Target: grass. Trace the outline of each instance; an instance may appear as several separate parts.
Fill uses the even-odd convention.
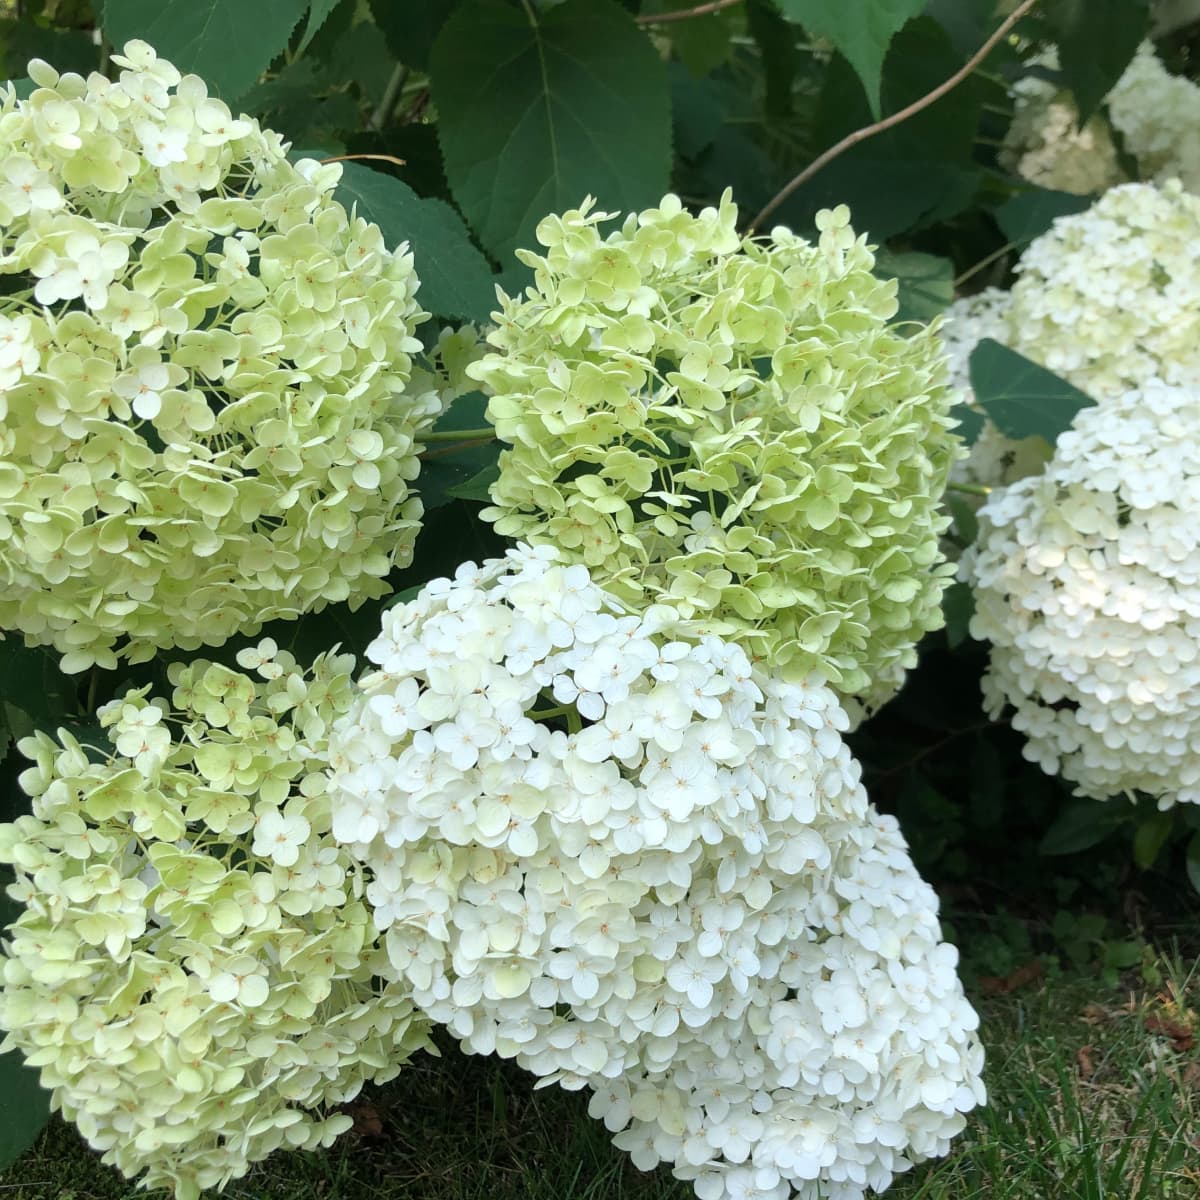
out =
[[[1200,1200],[1200,968],[1175,954],[1163,954],[1115,986],[1101,984],[1093,974],[1055,975],[1007,993],[978,999],[989,1057],[990,1105],[973,1119],[948,1159],[916,1168],[888,1191],[888,1200]],[[584,1097],[554,1089],[534,1090],[529,1078],[509,1064],[464,1057],[448,1044],[442,1059],[423,1057],[392,1084],[363,1097],[353,1110],[358,1128],[327,1153],[276,1156],[227,1189],[229,1200],[691,1200],[692,1190],[663,1171],[641,1174],[610,1144],[602,1126],[586,1117]],[[90,1153],[70,1128],[56,1120],[32,1149],[0,1179],[0,1200],[122,1200],[143,1195]]]

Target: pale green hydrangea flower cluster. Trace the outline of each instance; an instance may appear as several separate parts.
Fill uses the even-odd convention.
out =
[[[765,240],[742,239],[735,230],[736,207],[726,198],[694,217],[671,195],[605,237],[590,203],[538,225],[544,255],[520,252],[536,276],[525,296],[503,297],[489,353],[469,371],[491,394],[488,414],[506,448],[485,514],[502,534],[556,546],[626,603],[670,605],[692,633],[730,637],[787,679],[820,670],[843,697],[889,695],[914,661],[917,639],[942,623],[940,599],[951,569],[940,562],[939,535],[948,522],[938,505],[957,451],[945,365],[934,329],[904,333],[888,323],[896,311],[896,284],[876,279],[866,238],[854,236],[845,207],[819,214],[817,246],[779,227]]]
[[[423,509],[409,488],[418,471],[416,440],[441,411],[437,391],[409,389],[414,327],[425,317],[414,298],[417,282],[406,246],[389,252],[377,227],[351,215],[331,197],[342,168],[287,160],[279,137],[209,96],[201,79],[181,74],[143,42],[114,57],[121,77],[62,75],[38,60],[28,67],[37,88],[26,101],[0,91],[0,274],[7,277],[0,307],[0,625],[59,650],[66,671],[150,659],[158,648],[210,646],[276,618],[383,595],[387,571],[410,560]]]
[[[352,1099],[366,1080],[386,1081],[426,1039],[426,1023],[416,1016],[407,989],[374,981],[378,949],[360,866],[333,840],[326,774],[328,732],[351,703],[353,657],[325,654],[306,672],[268,640],[237,655],[244,672],[201,660],[169,670],[174,692],[170,702],[134,691],[100,711],[116,754],[104,755],[60,729],[58,742],[41,733],[20,743],[34,763],[20,778],[33,801],[33,813],[0,828],[0,860],[13,864],[18,880],[9,892],[25,909],[8,934],[0,1024],[54,1094],[55,1103],[111,1165],[187,1200],[237,1177],[276,1148],[328,1146],[352,1121],[335,1107]]]

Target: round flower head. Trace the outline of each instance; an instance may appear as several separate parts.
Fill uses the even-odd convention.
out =
[[[964,574],[975,586],[976,608],[970,632],[993,643],[983,687],[987,710],[995,718],[1011,706],[1013,727],[1027,736],[1025,757],[1073,782],[1079,795],[1101,798],[1144,791],[1166,808],[1177,802],[1200,803],[1200,606],[1200,455],[1194,431],[1200,426],[1200,389],[1151,384],[1099,406],[1082,410],[1059,444],[1043,476],[1026,479],[993,494],[980,512],[980,539],[964,558]]]
[[[1044,438],[1011,439],[1004,435],[975,403],[969,372],[970,356],[982,339],[989,338],[1006,345],[1009,341],[1007,314],[1011,294],[998,288],[988,288],[978,293],[957,299],[947,309],[942,334],[946,349],[952,387],[962,398],[962,402],[975,409],[984,418],[984,423],[965,460],[955,464],[952,473],[956,480],[990,487],[1010,482],[1042,469],[1051,449]]]
[[[404,986],[375,984],[376,937],[362,893],[361,869],[332,839],[325,773],[327,731],[351,701],[353,658],[323,655],[307,673],[266,641],[238,658],[256,677],[200,660],[170,669],[175,692],[170,703],[132,692],[100,713],[116,752],[105,758],[60,729],[58,743],[41,733],[20,743],[35,764],[20,777],[33,813],[0,828],[0,860],[13,864],[18,881],[8,892],[25,910],[8,932],[0,1024],[54,1094],[54,1102],[108,1162],[151,1187],[171,1187],[181,1200],[237,1177],[278,1147],[326,1146],[352,1123],[329,1108],[352,1100],[365,1080],[387,1080],[427,1037]]]
[[[152,658],[157,648],[216,644],[269,620],[385,594],[389,568],[409,562],[422,510],[409,488],[419,469],[414,441],[441,410],[436,391],[406,391],[421,313],[413,297],[417,283],[406,247],[389,252],[377,227],[349,214],[331,196],[341,167],[288,162],[280,138],[208,96],[201,80],[178,72],[142,42],[114,56],[121,78],[61,76],[37,60],[28,69],[38,87],[26,101],[0,90],[0,542],[0,625],[60,651],[67,671]]]
[[[1026,249],[1016,269],[1019,274],[1008,313],[1009,346],[1060,375],[1100,402],[1157,378],[1176,385],[1200,382],[1200,342],[1196,314],[1200,298],[1200,262],[1194,250],[1200,237],[1200,198],[1185,192],[1177,180],[1162,185],[1130,184],[1113,188],[1085,212],[1061,218]]]
[[[975,1016],[961,995],[953,948],[940,942],[934,896],[916,875],[892,822],[873,816],[841,732],[848,722],[833,693],[816,678],[787,683],[752,667],[743,649],[713,637],[679,638],[666,605],[636,616],[550,547],[524,548],[430,584],[412,601],[390,609],[368,655],[379,669],[360,680],[361,698],[331,735],[333,830],[372,871],[367,891],[393,969],[428,1016],[447,1025],[470,1051],[511,1057],[543,1079],[595,1090],[591,1107],[643,1167],[666,1158],[682,1176],[733,1180],[751,1159],[781,1181],[844,1180],[848,1197],[944,1147],[982,1096]],[[818,1160],[806,1154],[807,1113],[828,1136]]]
[[[557,546],[618,596],[634,604],[667,603],[696,632],[734,638],[757,660],[795,680],[817,668],[844,697],[897,686],[922,634],[941,624],[940,596],[948,579],[937,537],[948,522],[937,507],[956,451],[944,365],[934,330],[918,327],[907,337],[887,322],[896,313],[895,284],[875,278],[871,250],[850,230],[846,208],[820,214],[817,247],[779,227],[765,240],[740,239],[731,201],[693,217],[670,195],[659,208],[633,215],[605,238],[589,205],[542,222],[537,232],[546,254],[520,253],[536,274],[524,297],[503,297],[488,355],[468,370],[493,395],[487,412],[506,448],[485,514],[503,534]]]

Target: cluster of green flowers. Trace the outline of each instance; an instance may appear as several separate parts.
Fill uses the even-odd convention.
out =
[[[0,625],[58,649],[67,672],[152,658],[157,648],[211,646],[277,618],[383,595],[390,568],[409,563],[423,508],[409,487],[418,471],[416,440],[440,412],[444,397],[410,382],[415,326],[425,318],[413,296],[418,284],[406,246],[389,252],[377,227],[347,213],[331,196],[341,166],[288,161],[280,138],[208,96],[202,80],[181,74],[142,42],[113,57],[121,77],[59,75],[44,62],[29,64],[36,89],[26,101],[0,91],[0,316]]]
[[[590,205],[542,221],[536,233],[547,253],[517,252],[536,274],[525,296],[503,297],[490,353],[468,370],[491,393],[488,415],[505,444],[488,510],[500,533],[555,546],[632,606],[669,605],[689,632],[732,638],[787,679],[819,671],[843,697],[884,698],[896,689],[923,633],[941,625],[940,597],[952,570],[940,562],[939,535],[948,522],[938,507],[957,449],[945,363],[934,327],[905,333],[888,322],[896,313],[896,284],[873,276],[874,257],[843,207],[819,214],[817,246],[779,227],[764,241],[739,238],[729,196],[694,217],[672,195],[604,237]]]
[[[23,773],[20,786],[33,797],[33,813],[0,828],[0,860],[13,864],[18,880],[9,892],[25,909],[9,932],[0,1024],[89,1143],[129,1176],[144,1170],[146,1186],[171,1186],[180,1200],[237,1177],[276,1148],[326,1146],[352,1123],[332,1107],[352,1099],[365,1081],[389,1079],[427,1037],[406,988],[374,982],[378,948],[360,868],[333,839],[326,776],[328,731],[351,704],[353,657],[326,654],[306,673],[268,640],[237,657],[253,675],[201,660],[169,670],[174,689],[171,703],[134,691],[100,711],[116,754],[101,753],[60,729],[57,742],[41,732],[20,745],[36,764]]]

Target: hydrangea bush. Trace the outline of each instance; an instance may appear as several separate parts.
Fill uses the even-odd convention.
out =
[[[471,1051],[511,1057],[547,1081],[594,1089],[590,1108],[644,1168],[666,1159],[706,1200],[746,1195],[751,1179],[765,1197],[821,1188],[849,1200],[923,1158],[944,1153],[967,1111],[983,1100],[975,1015],[961,994],[954,949],[940,940],[934,895],[916,875],[894,821],[873,813],[840,732],[848,722],[833,693],[817,678],[787,682],[752,665],[742,648],[713,637],[678,636],[682,624],[666,604],[637,613],[544,545],[460,570],[386,612],[356,707],[335,726],[330,749],[334,833],[372,872],[367,892],[394,971],[429,1018],[445,1024]]]
[[[488,517],[500,533],[558,547],[624,601],[671,606],[694,632],[734,638],[757,660],[795,680],[818,668],[842,696],[880,699],[895,691],[923,633],[941,625],[940,599],[952,570],[941,561],[938,536],[948,522],[938,505],[957,451],[944,363],[933,328],[905,330],[888,323],[896,313],[895,282],[877,279],[865,237],[855,237],[845,207],[819,214],[817,246],[779,227],[766,240],[742,239],[735,229],[737,209],[728,199],[694,216],[671,195],[657,208],[632,215],[605,237],[598,226],[609,216],[584,207],[544,220],[537,229],[545,254],[518,252],[536,279],[524,295],[504,296],[489,343],[496,348],[468,371],[492,393],[487,414],[504,444]]]
[[[279,137],[231,111],[140,41],[114,57],[120,77],[61,75],[37,60],[28,67],[37,88],[23,101],[9,85],[0,94],[0,277],[0,561],[7,577],[0,601],[0,626],[59,650],[66,671],[151,659],[157,649],[219,644],[235,633],[255,633],[265,621],[386,594],[386,573],[410,561],[423,508],[409,488],[418,471],[416,439],[441,410],[436,390],[405,391],[422,313],[414,297],[417,281],[406,246],[388,251],[378,228],[350,214],[330,196],[342,167],[288,161]]]
[[[18,880],[8,891],[24,910],[9,932],[0,1003],[0,1024],[54,1094],[54,1102],[108,1162],[151,1187],[169,1187],[182,1200],[237,1177],[275,1149],[327,1146],[352,1123],[337,1107],[353,1098],[365,1081],[390,1079],[414,1050],[427,1044],[425,1027],[404,987],[375,981],[378,947],[359,865],[332,839],[326,749],[330,729],[352,701],[351,656],[325,654],[307,671],[267,640],[237,657],[250,674],[201,660],[171,669],[171,701],[132,691],[99,714],[115,752],[60,729],[57,741],[40,732],[20,745],[34,764],[20,778],[33,812],[0,829],[0,861],[12,863]]]
[[[1200,802],[1200,764],[1194,751],[1200,731],[1200,466],[1200,389],[1151,384],[1078,414],[1072,430],[1062,435],[1046,472],[995,492],[980,512],[980,540],[963,559],[964,573],[975,586],[976,608],[971,634],[992,643],[989,669],[984,678],[985,705],[994,718],[1011,709],[1013,727],[1026,735],[1025,757],[1073,782],[1079,794],[1100,799],[1141,792],[1157,798],[1160,806]]]

